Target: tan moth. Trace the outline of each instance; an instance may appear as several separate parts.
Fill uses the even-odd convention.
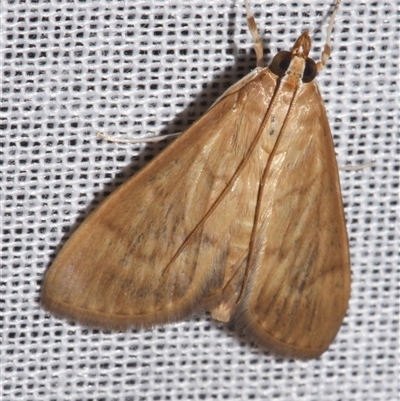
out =
[[[119,188],[94,211],[66,243],[47,273],[42,294],[42,307],[54,313],[94,327],[123,331],[132,326],[148,327],[184,319],[194,313],[206,310],[217,320],[233,323],[260,344],[277,353],[288,357],[313,358],[324,352],[336,336],[346,312],[350,293],[350,269],[348,243],[334,148],[323,101],[314,78],[327,62],[330,52],[330,37],[340,0],[335,5],[328,29],[327,41],[318,64],[308,57],[312,41],[307,31],[300,35],[290,52],[278,52],[268,69],[263,67],[263,50],[253,16],[245,0],[249,28],[255,43],[257,68],[225,92],[203,117],[177,139],[142,170]]]

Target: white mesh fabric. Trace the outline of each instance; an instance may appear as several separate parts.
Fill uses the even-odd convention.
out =
[[[398,102],[399,46],[399,1],[343,1],[334,29],[332,57],[318,78],[329,117],[340,165],[354,165],[374,161],[374,166],[355,171],[340,171],[351,251],[352,271],[352,292],[348,314],[335,342],[321,358],[305,362],[276,358],[227,327],[212,320],[207,314],[149,331],[135,329],[123,334],[97,331],[48,315],[38,305],[44,273],[61,247],[87,214],[103,199],[163,148],[165,144],[122,145],[96,139],[97,130],[123,138],[184,131],[230,86],[256,66],[242,0],[142,1],[3,1],[1,17],[2,117],[2,303],[2,333],[1,366],[2,400],[213,400],[396,401],[399,396],[399,231],[399,106]],[[302,30],[310,27],[314,39],[311,57],[318,60],[330,9],[327,1],[270,1],[251,2],[264,43],[266,63],[279,49],[289,49]]]

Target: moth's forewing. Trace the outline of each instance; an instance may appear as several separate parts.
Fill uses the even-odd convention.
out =
[[[269,71],[265,69],[255,71],[233,87],[195,124],[139,173],[118,189],[84,222],[66,243],[47,274],[42,295],[42,303],[45,308],[55,313],[92,326],[116,329],[125,329],[132,325],[145,326],[180,320],[197,310],[203,310],[219,303],[221,290],[233,274],[231,268],[247,251],[252,228],[260,178],[268,159],[268,150],[275,139],[269,136],[259,137],[259,129],[268,109],[269,100],[274,90],[274,79]]]
[[[239,322],[256,340],[279,353],[294,357],[309,358],[317,356],[327,349],[339,330],[347,309],[350,291],[350,268],[348,243],[335,153],[324,104],[316,84],[312,82],[302,86],[279,142],[277,150],[265,179],[265,185],[261,202],[262,207],[251,262],[249,279],[244,298],[237,317]]]

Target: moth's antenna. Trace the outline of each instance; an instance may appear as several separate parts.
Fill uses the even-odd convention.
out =
[[[255,19],[247,0],[243,0],[246,8],[247,20],[247,24],[252,37],[254,42],[254,49],[256,54],[257,62],[257,67],[263,67],[264,65],[263,54],[263,45],[260,39]]]
[[[329,23],[327,30],[326,42],[324,46],[324,48],[321,54],[321,59],[322,60],[317,63],[317,67],[318,71],[322,70],[325,66],[327,61],[328,60],[331,53],[331,41],[332,33],[336,15],[338,11],[339,7],[341,3],[341,0],[337,0],[331,15]]]

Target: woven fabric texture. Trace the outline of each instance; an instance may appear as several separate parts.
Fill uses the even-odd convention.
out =
[[[63,244],[96,205],[155,156],[167,143],[116,144],[96,138],[97,131],[123,138],[182,132],[198,119],[226,89],[255,68],[255,55],[246,23],[245,9],[241,0],[147,0],[143,1],[3,0],[1,18],[2,109],[1,114],[2,170],[2,241],[1,294],[2,298],[1,399],[5,401],[26,400],[125,400],[220,400],[397,401],[399,397],[399,52],[399,1],[344,1],[338,13],[332,38],[333,54],[318,79],[332,129],[338,161],[341,166],[373,162],[372,166],[354,171],[339,171],[351,250],[352,290],[348,312],[339,334],[327,352],[316,360],[302,361],[277,358],[225,325],[212,320],[208,313],[151,330],[131,330],[125,334],[93,330],[45,313],[39,304],[43,276]],[[289,49],[302,31],[309,28],[313,39],[312,57],[318,61],[325,38],[327,22],[333,5],[325,1],[250,1],[264,45],[266,65],[280,49]]]

